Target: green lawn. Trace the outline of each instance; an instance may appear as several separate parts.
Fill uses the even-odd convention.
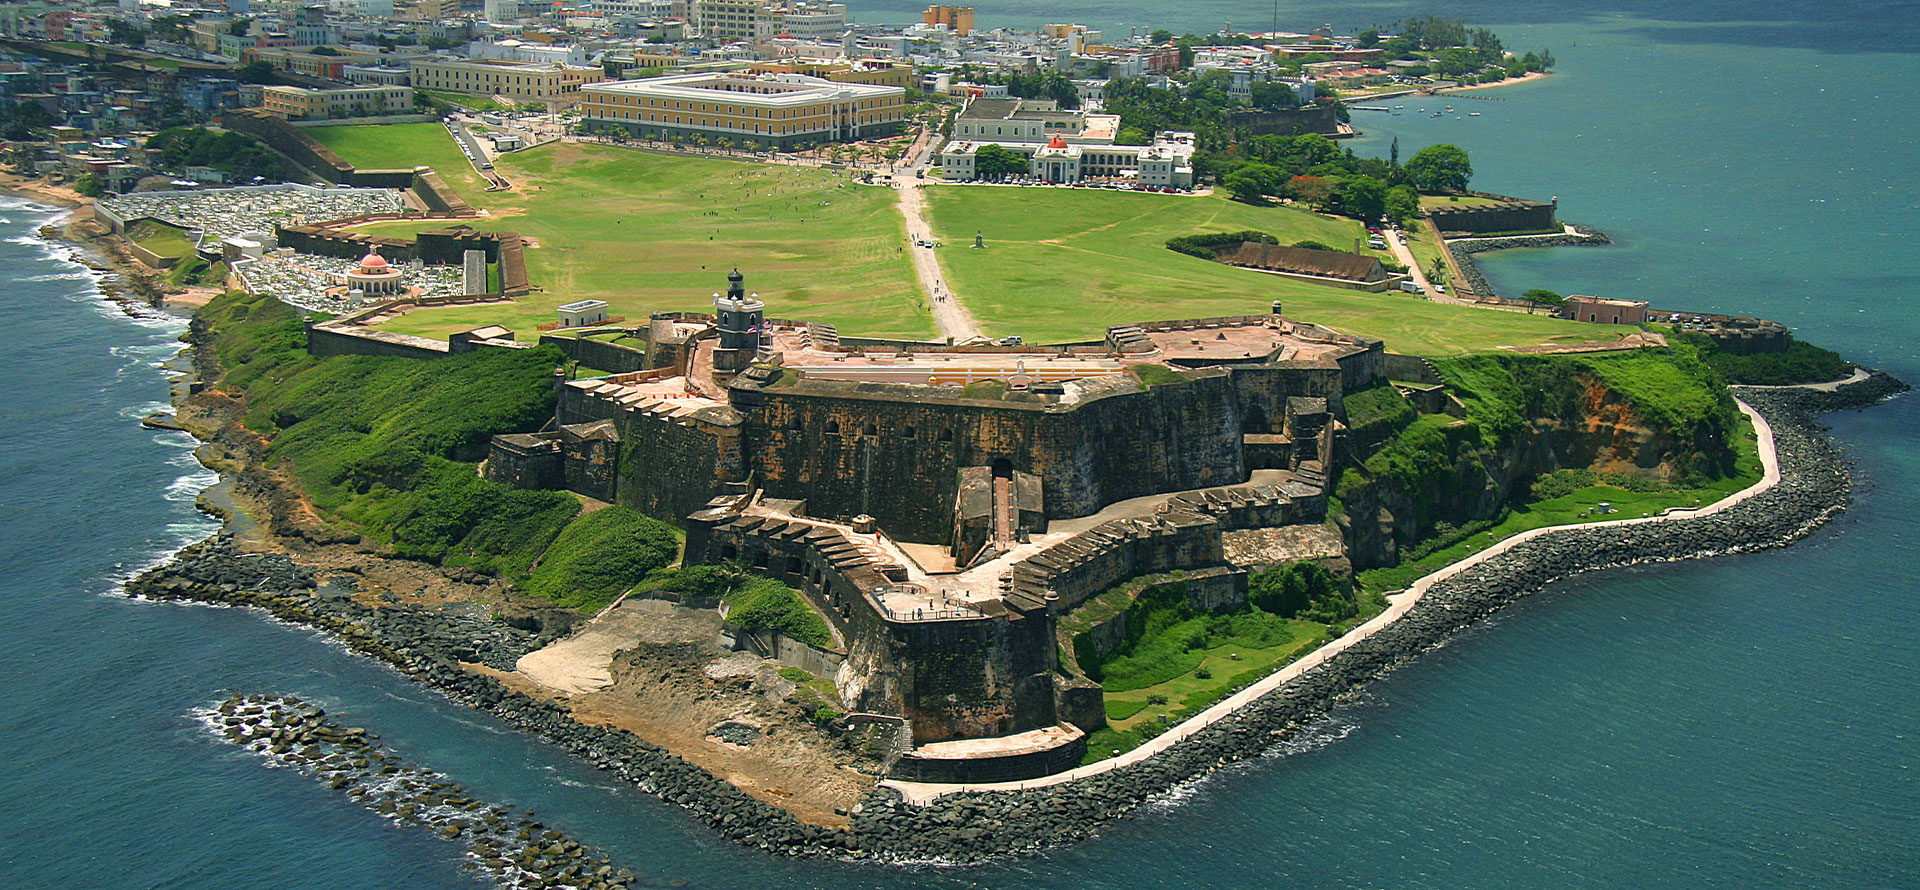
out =
[[[513,111],[511,106],[501,103],[489,96],[437,91],[421,91],[430,97],[470,110],[484,112]]]
[[[1249,229],[1270,232],[1284,244],[1309,239],[1335,246],[1349,244],[1364,232],[1359,223],[1285,207],[1254,207],[1220,197],[1175,197],[1088,190],[934,186],[927,189],[931,219],[945,246],[939,249],[941,264],[962,301],[992,334],[1020,334],[1030,342],[1099,339],[1108,325],[1132,321],[1265,313],[1276,298],[1284,301],[1286,314],[1351,333],[1383,338],[1394,352],[1429,355],[1463,354],[1501,347],[1585,341],[1619,335],[1591,325],[1488,309],[1437,304],[1396,292],[1373,294],[1301,282],[1176,254],[1163,245],[1171,236]],[[987,250],[970,249],[975,231],[983,232]]]
[[[1674,489],[1651,492],[1634,492],[1612,485],[1596,485],[1558,497],[1514,508],[1502,523],[1412,562],[1360,572],[1358,577],[1365,590],[1380,592],[1402,589],[1429,573],[1485,549],[1513,535],[1537,528],[1653,516],[1675,507],[1690,508],[1710,504],[1759,482],[1764,470],[1758,451],[1757,437],[1750,421],[1742,414],[1734,436],[1736,467],[1733,475],[1698,488]],[[1609,503],[1614,512],[1607,514],[1592,512],[1602,502]]]
[[[1215,694],[1257,677],[1263,677],[1307,652],[1310,645],[1324,637],[1325,625],[1297,619],[1289,623],[1290,639],[1265,648],[1254,648],[1231,642],[1204,650],[1205,656],[1196,670],[1164,682],[1139,689],[1106,694],[1104,698],[1111,728],[1122,733],[1144,723],[1157,721],[1162,714],[1170,718],[1185,712],[1203,709],[1215,700]],[[1211,678],[1200,678],[1201,669],[1211,674]],[[1110,756],[1110,751],[1098,751],[1101,758]]]
[[[1439,206],[1477,206],[1498,203],[1497,199],[1478,196],[1466,195],[1457,196],[1451,195],[1420,195],[1420,203],[1423,208],[1427,208]]]
[[[438,122],[400,124],[324,126],[304,128],[306,133],[357,167],[367,169],[407,169],[422,165],[430,167],[467,200],[480,207],[479,198],[486,184],[461,152],[444,125]]]
[[[638,152],[605,146],[554,144],[501,156],[496,170],[518,186],[514,191],[486,193],[461,187],[462,196],[490,213],[475,226],[521,232],[536,244],[527,251],[528,272],[537,292],[513,304],[417,310],[385,326],[390,330],[431,337],[495,322],[530,335],[536,325],[554,320],[554,306],[584,298],[607,299],[611,314],[641,320],[654,310],[711,310],[713,292],[724,289],[726,272],[737,265],[747,277],[747,287],[765,298],[770,316],[827,321],[852,334],[923,337],[935,333],[906,254],[904,226],[890,190],[848,184],[848,179],[820,170]],[[398,237],[409,237],[421,223],[367,224],[361,231]],[[380,163],[386,156],[372,153],[380,137],[346,139]],[[443,130],[438,138],[458,157]]]
[[[187,230],[150,219],[138,221],[127,227],[125,234],[128,239],[159,256],[177,258],[188,256],[193,252],[195,242]]]

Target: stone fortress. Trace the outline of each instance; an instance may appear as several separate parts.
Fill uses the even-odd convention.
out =
[[[845,649],[836,681],[844,699],[868,716],[909,726],[912,746],[893,766],[893,776],[928,781],[1032,778],[1079,764],[1087,733],[1106,724],[1101,688],[1061,665],[1055,621],[1087,598],[1142,574],[1183,572],[1189,595],[1208,608],[1245,598],[1246,573],[1226,559],[1235,532],[1291,527],[1308,538],[1339,538],[1326,527],[1328,474],[1341,441],[1342,394],[1387,380],[1384,343],[1269,314],[1110,327],[1104,341],[1062,346],[948,345],[842,338],[831,325],[770,318],[735,270],[711,314],[656,313],[643,327],[608,331],[620,340],[547,336],[587,365],[625,372],[560,382],[556,416],[544,431],[496,436],[484,470],[492,480],[523,487],[561,488],[684,522],[689,564],[737,561],[791,584],[828,618]]]

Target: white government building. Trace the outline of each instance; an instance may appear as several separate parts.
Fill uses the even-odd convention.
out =
[[[1119,116],[1058,109],[1052,101],[1010,98],[975,98],[955,119],[952,141],[942,150],[940,160],[944,179],[969,181],[977,179],[976,154],[983,145],[996,145],[1029,158],[1029,175],[1052,182],[1107,181],[1133,182],[1150,187],[1192,188],[1193,180],[1194,134],[1170,131],[1157,133],[1150,145],[1116,145]]]

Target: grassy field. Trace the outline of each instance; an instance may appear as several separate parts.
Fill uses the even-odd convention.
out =
[[[194,251],[194,241],[186,230],[150,219],[138,221],[127,227],[125,234],[128,239],[159,256],[178,258],[187,256]]]
[[[407,124],[331,126],[305,128],[306,133],[357,167],[368,169],[407,169],[418,166],[429,166],[469,201],[482,207],[481,196],[486,184],[461,152],[444,125],[437,122],[405,123]]]
[[[1420,195],[1420,203],[1423,208],[1428,208],[1442,206],[1478,206],[1498,203],[1497,199],[1468,195]]]
[[[487,112],[513,111],[513,107],[498,101],[489,96],[437,91],[422,91],[432,98],[473,111]]]
[[[1261,677],[1307,653],[1311,644],[1324,637],[1325,625],[1304,620],[1290,621],[1290,639],[1262,649],[1231,642],[1205,649],[1199,668],[1170,680],[1143,688],[1108,694],[1104,697],[1110,725],[1117,732],[1124,732],[1145,723],[1156,721],[1163,715],[1171,718],[1184,712],[1202,709],[1193,706],[1205,700],[1208,705],[1215,694],[1235,684],[1236,680]],[[1110,755],[1110,751],[1099,751],[1100,759]],[[1203,672],[1210,674],[1210,679],[1198,675]]]
[[[519,187],[511,192],[481,192],[476,177],[454,186],[491,217],[478,226],[517,231],[533,240],[526,259],[536,293],[516,304],[419,310],[386,325],[393,331],[433,337],[491,322],[526,332],[554,318],[553,307],[582,298],[606,299],[612,314],[643,319],[650,311],[712,309],[711,293],[724,288],[726,271],[739,265],[751,290],[763,295],[770,315],[830,321],[849,333],[917,337],[935,333],[905,253],[904,225],[890,190],[850,185],[847,179],[825,171],[636,152],[605,146],[557,144],[501,156],[495,169]],[[357,153],[342,155],[368,165],[404,165],[410,157],[427,157],[417,143],[435,140],[470,172],[442,128],[433,123],[436,132],[335,137]],[[421,227],[419,222],[364,225],[362,231],[405,238]],[[452,161],[429,159],[436,169]]]
[[[1349,244],[1364,231],[1356,221],[1326,217],[1287,207],[1254,207],[1218,197],[1175,197],[1083,190],[932,186],[927,192],[932,222],[941,238],[940,259],[952,287],[991,334],[1022,334],[1029,342],[1098,339],[1109,325],[1122,322],[1267,312],[1273,299],[1284,300],[1286,314],[1351,333],[1384,338],[1393,351],[1427,355],[1462,354],[1501,347],[1584,341],[1610,336],[1606,330],[1573,322],[1479,308],[1442,305],[1395,292],[1372,294],[1323,286],[1230,267],[1175,253],[1163,246],[1169,237],[1198,233],[1252,229],[1269,232],[1285,243],[1309,239],[1335,246]],[[988,250],[970,250],[975,231],[983,233]]]

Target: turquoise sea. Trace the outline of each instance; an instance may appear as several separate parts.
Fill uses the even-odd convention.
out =
[[[520,804],[664,885],[702,887],[1055,888],[1248,887],[1409,888],[1920,888],[1920,584],[1919,399],[1830,418],[1861,481],[1853,510],[1797,547],[1763,554],[1610,573],[1554,586],[1381,682],[1302,745],[1207,780],[1089,843],[1037,858],[969,869],[794,863],[724,845],[681,813],[307,633],[240,610],[135,603],[114,596],[117,580],[214,527],[192,511],[193,493],[209,482],[184,436],[141,429],[136,421],[167,398],[162,361],[185,325],[175,318],[131,318],[98,299],[91,275],[32,234],[53,212],[0,198],[0,368],[10,392],[0,403],[0,785],[0,886],[30,888],[472,888],[453,846],[394,827],[307,779],[211,742],[191,713],[235,690],[307,695],[486,797]],[[1853,357],[1919,380],[1920,190],[1911,168],[1920,151],[1920,5],[1910,3],[1288,3],[1279,5],[1281,27],[1355,27],[1431,11],[1492,25],[1516,48],[1552,47],[1563,70],[1550,80],[1469,98],[1405,100],[1401,117],[1356,111],[1362,153],[1454,141],[1471,151],[1481,188],[1560,200],[1563,216],[1610,232],[1615,247],[1517,252],[1484,260],[1495,285],[1647,298],[1662,306],[1764,314]],[[1152,20],[1179,31],[1269,19],[1272,7],[1208,1],[1184,4],[978,5],[983,24],[1077,21],[1111,29]],[[859,16],[904,21],[920,3],[857,4]],[[1481,116],[1427,116],[1448,103]]]

